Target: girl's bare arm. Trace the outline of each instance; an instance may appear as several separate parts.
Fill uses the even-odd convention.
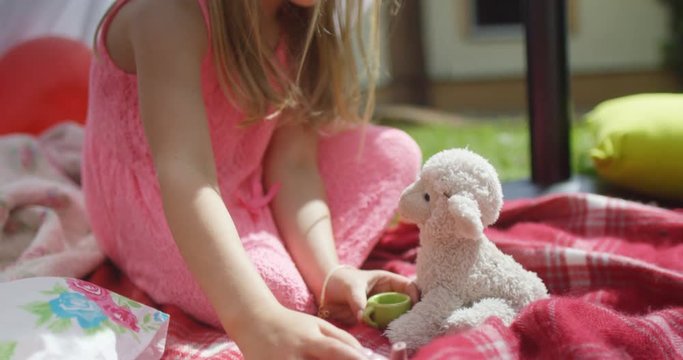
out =
[[[220,196],[209,132],[202,96],[200,68],[207,47],[206,32],[199,10],[194,2],[170,1],[164,6],[150,6],[143,2],[129,4],[138,8],[128,10],[136,13],[131,19],[129,28],[138,80],[141,117],[153,157],[160,185],[166,219],[179,249],[190,270],[216,310],[225,329],[232,332],[259,315],[258,311],[278,304],[276,300],[249,260],[229,213]]]
[[[326,201],[325,190],[317,164],[318,137],[316,132],[302,125],[286,125],[277,130],[271,142],[267,155],[265,176],[268,187],[277,182],[283,186],[271,206],[279,229],[283,236],[288,249],[308,285],[316,296],[320,296],[323,281],[327,273],[339,263],[335,246],[329,210]]]

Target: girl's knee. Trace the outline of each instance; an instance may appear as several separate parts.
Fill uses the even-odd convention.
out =
[[[377,126],[373,126],[372,130],[368,132],[367,144],[371,144],[374,149],[370,150],[375,153],[379,161],[383,162],[382,167],[388,168],[396,175],[399,180],[407,185],[414,181],[420,169],[422,161],[422,155],[421,150],[413,138],[401,129]]]
[[[347,189],[351,186],[364,186],[382,183],[384,187],[388,185],[393,188],[404,188],[415,180],[419,171],[422,159],[421,150],[413,139],[403,131],[394,128],[372,125],[368,125],[365,129],[360,128],[321,138],[319,154],[319,164],[321,172],[327,184],[328,190],[340,188]]]

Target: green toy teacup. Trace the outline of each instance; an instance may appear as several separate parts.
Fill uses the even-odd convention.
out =
[[[389,323],[408,311],[412,305],[410,297],[405,294],[394,292],[386,292],[373,295],[369,299],[363,313],[363,321],[370,326],[377,328],[385,328]]]

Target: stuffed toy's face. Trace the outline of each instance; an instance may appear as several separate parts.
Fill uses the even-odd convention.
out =
[[[446,191],[442,189],[436,190],[437,186],[429,186],[437,179],[441,178],[442,174],[426,169],[420,178],[403,192],[399,205],[399,211],[405,220],[416,223],[419,227],[427,224],[433,229],[437,226],[442,232],[453,236],[469,238],[475,238],[483,232],[482,216],[474,194],[465,186],[461,186],[467,181],[458,182],[458,186],[454,186]]]
[[[482,157],[470,151],[463,149],[452,149],[443,151],[435,155],[427,161],[417,181],[404,190],[399,205],[399,210],[404,219],[422,225],[428,221],[432,222],[437,221],[440,227],[454,227],[449,231],[465,236],[476,236],[481,233],[484,227],[490,225],[497,219],[502,203],[502,190],[495,169]]]
[[[418,224],[422,224],[427,221],[431,214],[431,202],[435,194],[431,193],[427,188],[424,181],[418,178],[418,180],[405,189],[402,194],[399,204],[399,211],[401,215],[405,220]]]

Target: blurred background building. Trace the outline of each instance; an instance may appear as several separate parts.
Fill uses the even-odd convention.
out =
[[[388,19],[387,36],[390,41],[385,50],[387,65],[380,92],[382,103],[401,102],[425,105],[438,109],[468,114],[522,113],[526,108],[524,31],[522,25],[521,0],[406,0],[396,19]],[[578,111],[588,110],[601,101],[628,94],[647,92],[668,92],[677,90],[674,76],[663,68],[663,46],[670,33],[670,10],[663,0],[567,0],[568,45],[572,101]]]

